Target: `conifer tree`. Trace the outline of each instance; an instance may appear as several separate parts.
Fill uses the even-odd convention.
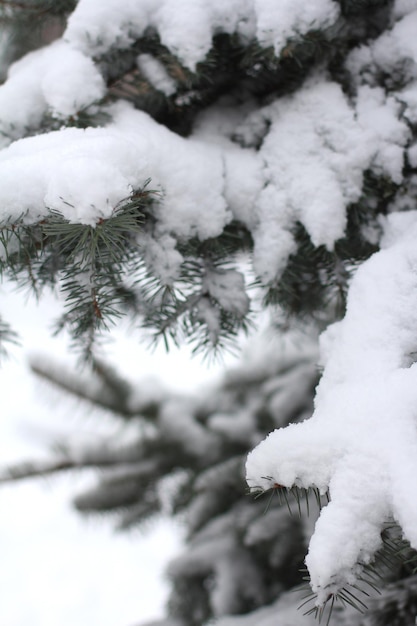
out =
[[[129,429],[119,429],[119,436],[101,437],[96,444],[60,443],[50,460],[18,464],[2,473],[1,480],[7,481],[71,470],[97,469],[96,477],[89,488],[76,495],[73,505],[84,515],[107,514],[118,530],[126,531],[138,527],[160,514],[175,516],[184,528],[186,544],[183,553],[167,567],[172,588],[167,607],[168,623],[199,626],[221,616],[245,614],[276,600],[287,590],[302,583],[302,569],[309,533],[318,509],[316,500],[308,502],[309,515],[300,516],[297,501],[292,497],[249,497],[244,477],[244,466],[248,451],[272,429],[302,419],[311,413],[313,392],[318,376],[316,364],[317,344],[306,336],[284,340],[267,333],[256,340],[236,367],[226,372],[221,383],[185,396],[168,390],[164,386],[140,381],[135,385],[122,380],[115,370],[102,362],[95,362],[94,374],[81,376],[44,357],[31,360],[32,371],[63,391],[114,412]],[[293,594],[292,611],[296,617],[302,594]]]
[[[186,340],[205,352],[221,351],[258,320],[256,309],[278,309],[282,327],[314,323],[321,332],[319,360],[323,369],[311,418],[276,430],[259,445],[257,436],[237,446],[246,424],[239,422],[230,448],[203,427],[204,420],[186,412],[199,445],[213,449],[213,460],[204,465],[171,433],[166,450],[148,461],[156,477],[171,473],[183,452],[194,481],[202,470],[231,479],[240,472],[232,460],[256,445],[248,458],[245,474],[252,493],[311,493],[331,499],[320,514],[305,558],[313,596],[313,612],[320,616],[338,600],[361,608],[363,590],[377,561],[388,562],[394,579],[400,575],[391,557],[417,548],[417,510],[414,477],[417,467],[415,356],[417,317],[415,237],[417,233],[415,193],[417,98],[416,46],[417,8],[415,0],[279,0],[235,0],[231,2],[184,0],[79,1],[7,0],[0,3],[4,45],[3,68],[12,63],[0,92],[0,272],[41,295],[43,287],[53,285],[65,298],[65,310],[55,326],[69,330],[79,354],[108,384],[108,396],[117,411],[130,416],[125,383],[117,382],[98,358],[99,337],[122,314],[167,343]],[[229,605],[206,591],[195,616],[179,607],[177,619],[197,623],[224,612],[244,612],[272,599],[268,588],[256,595],[255,574],[248,590]],[[141,482],[137,477],[105,490],[105,509],[122,494],[135,499]],[[159,509],[146,473],[137,515]],[[408,607],[405,618],[397,606],[396,623],[409,623],[414,604],[412,579],[400,606]],[[0,348],[15,336],[7,321],[0,319]],[[169,425],[158,402],[139,410],[153,411]],[[207,541],[198,524],[190,532]],[[215,575],[230,582],[219,563]]]

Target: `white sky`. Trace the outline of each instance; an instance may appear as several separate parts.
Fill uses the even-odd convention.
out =
[[[162,521],[150,530],[126,534],[114,534],[111,519],[83,519],[70,509],[70,499],[90,477],[67,476],[30,481],[0,488],[0,624],[6,626],[130,626],[161,616],[168,587],[163,581],[162,572],[167,562],[180,548],[179,530]],[[51,339],[48,327],[59,307],[51,297],[44,298],[39,305],[3,285],[0,289],[2,315],[11,322],[21,336],[23,346],[13,350],[12,358],[0,368],[0,465],[16,460],[44,456],[56,436],[80,432],[90,433],[116,427],[111,418],[89,412],[80,404],[65,398],[32,375],[26,365],[26,356],[30,351],[43,352],[68,361],[65,338]],[[136,340],[120,331],[117,335],[117,342],[108,347],[114,362],[134,380],[153,372],[177,388],[190,389],[208,377],[213,378],[216,370],[209,371],[183,351],[166,355],[162,349],[152,356]]]

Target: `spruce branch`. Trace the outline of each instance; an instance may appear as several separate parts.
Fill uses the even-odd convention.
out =
[[[11,344],[18,345],[19,341],[18,336],[16,332],[12,330],[11,326],[0,316],[0,363],[5,360],[8,356],[7,344]]]
[[[93,349],[97,332],[106,329],[121,315],[120,300],[117,290],[123,279],[126,271],[133,271],[137,263],[138,252],[135,243],[135,236],[140,230],[144,192],[140,190],[134,198],[116,208],[109,219],[100,219],[95,226],[69,223],[60,214],[53,212],[42,228],[49,240],[53,240],[65,260],[65,264],[60,273],[62,291],[66,297],[66,311],[59,321],[57,327],[58,332],[63,327],[68,328],[75,343],[80,347],[83,358],[90,361],[93,357]]]

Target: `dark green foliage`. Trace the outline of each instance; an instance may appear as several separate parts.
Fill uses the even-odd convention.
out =
[[[26,225],[23,217],[19,223],[7,224],[1,229],[1,240],[4,258],[4,272],[22,283],[29,282],[35,293],[39,294],[44,286],[54,284],[59,279],[66,298],[66,311],[57,324],[57,329],[65,327],[69,329],[76,345],[80,347],[84,357],[90,359],[96,331],[106,329],[113,319],[121,315],[119,291],[126,272],[134,272],[138,262],[138,252],[135,237],[140,230],[142,218],[141,208],[150,192],[139,189],[132,198],[115,209],[110,219],[103,219],[94,226],[67,222],[60,213],[51,211],[48,217],[37,224],[36,228]]]
[[[386,0],[381,2],[381,0],[339,0],[344,15],[347,16],[364,15],[368,17],[372,11],[379,10],[385,6],[391,4],[391,0]]]

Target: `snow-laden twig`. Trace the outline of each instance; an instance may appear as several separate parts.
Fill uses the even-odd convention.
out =
[[[344,320],[330,327],[322,337],[322,355],[325,363],[324,374],[318,387],[313,416],[301,424],[294,424],[270,434],[248,457],[247,474],[249,485],[268,489],[275,483],[289,487],[316,487],[323,493],[329,488],[331,502],[322,511],[314,532],[306,561],[311,577],[311,584],[320,605],[345,584],[353,583],[360,574],[357,563],[367,564],[381,545],[381,532],[384,522],[393,517],[399,524],[412,547],[417,548],[417,504],[415,480],[417,469],[417,367],[415,363],[417,315],[417,254],[415,244],[417,229],[417,212],[392,215],[386,222],[382,249],[361,266],[352,280],[348,298],[347,312]]]

